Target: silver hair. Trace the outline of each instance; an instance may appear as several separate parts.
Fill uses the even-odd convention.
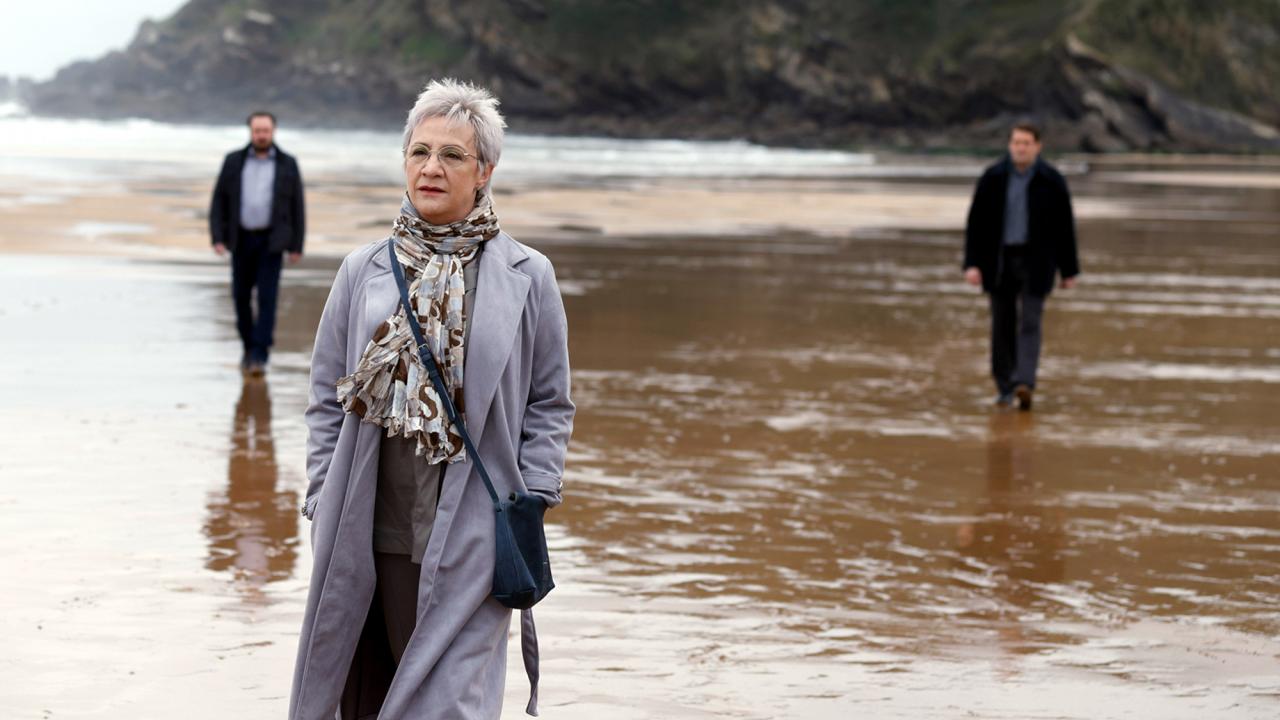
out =
[[[501,154],[504,138],[506,123],[498,108],[499,102],[487,89],[450,78],[430,81],[418,97],[407,118],[403,134],[402,153],[406,152],[414,130],[425,120],[435,117],[444,117],[450,125],[465,123],[471,127],[474,133],[477,157],[482,166],[495,166]]]

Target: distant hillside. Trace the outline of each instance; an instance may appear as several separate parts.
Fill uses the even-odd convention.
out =
[[[26,100],[35,113],[211,122],[240,120],[250,108],[271,107],[288,123],[333,127],[396,127],[426,79],[443,75],[465,77],[495,89],[515,129],[639,136],[740,137],[771,143],[838,146],[860,144],[920,148],[980,147],[999,141],[1012,118],[1031,115],[1046,125],[1055,149],[1103,150],[1279,151],[1280,3],[1275,0],[1216,2],[1164,0],[1071,0],[1055,3],[984,0],[465,0],[192,0],[168,20],[144,23],[127,49],[62,69],[54,79],[29,89]]]

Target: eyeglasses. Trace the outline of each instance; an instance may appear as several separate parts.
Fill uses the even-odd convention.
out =
[[[410,164],[417,166],[424,165],[434,153],[441,165],[449,169],[456,169],[461,167],[466,163],[468,158],[477,158],[474,154],[467,152],[461,147],[453,145],[447,145],[433,151],[427,146],[419,144],[410,148],[407,155],[407,159]]]

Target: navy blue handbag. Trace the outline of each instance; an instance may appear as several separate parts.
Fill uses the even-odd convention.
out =
[[[423,364],[450,420],[460,435],[467,453],[471,457],[491,499],[495,512],[495,565],[491,595],[508,608],[524,610],[532,607],[554,588],[550,567],[543,522],[547,504],[540,498],[529,493],[513,492],[504,499],[499,496],[444,383],[437,363],[423,336],[410,301],[407,282],[395,252],[394,238],[390,238],[387,245],[392,267],[407,317]]]

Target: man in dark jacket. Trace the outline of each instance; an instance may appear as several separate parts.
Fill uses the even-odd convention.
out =
[[[241,370],[250,375],[263,375],[272,344],[279,284],[283,258],[286,253],[291,264],[299,261],[303,248],[305,227],[304,194],[301,176],[295,159],[274,145],[275,116],[267,112],[254,112],[248,119],[252,142],[247,147],[229,153],[226,157],[213,192],[209,216],[210,233],[214,250],[220,256],[230,252],[232,257],[232,283],[238,330],[243,344]],[[257,314],[255,319],[252,301],[255,286],[257,290]]]
[[[1056,169],[1038,157],[1042,148],[1039,128],[1029,123],[1020,123],[1011,130],[1007,156],[987,169],[978,182],[968,216],[963,267],[966,281],[989,294],[991,313],[991,367],[998,393],[996,404],[1008,408],[1016,400],[1021,410],[1031,410],[1041,343],[1041,322],[1045,301],[1059,275],[1063,290],[1074,287],[1080,272],[1070,196],[1065,179]]]

